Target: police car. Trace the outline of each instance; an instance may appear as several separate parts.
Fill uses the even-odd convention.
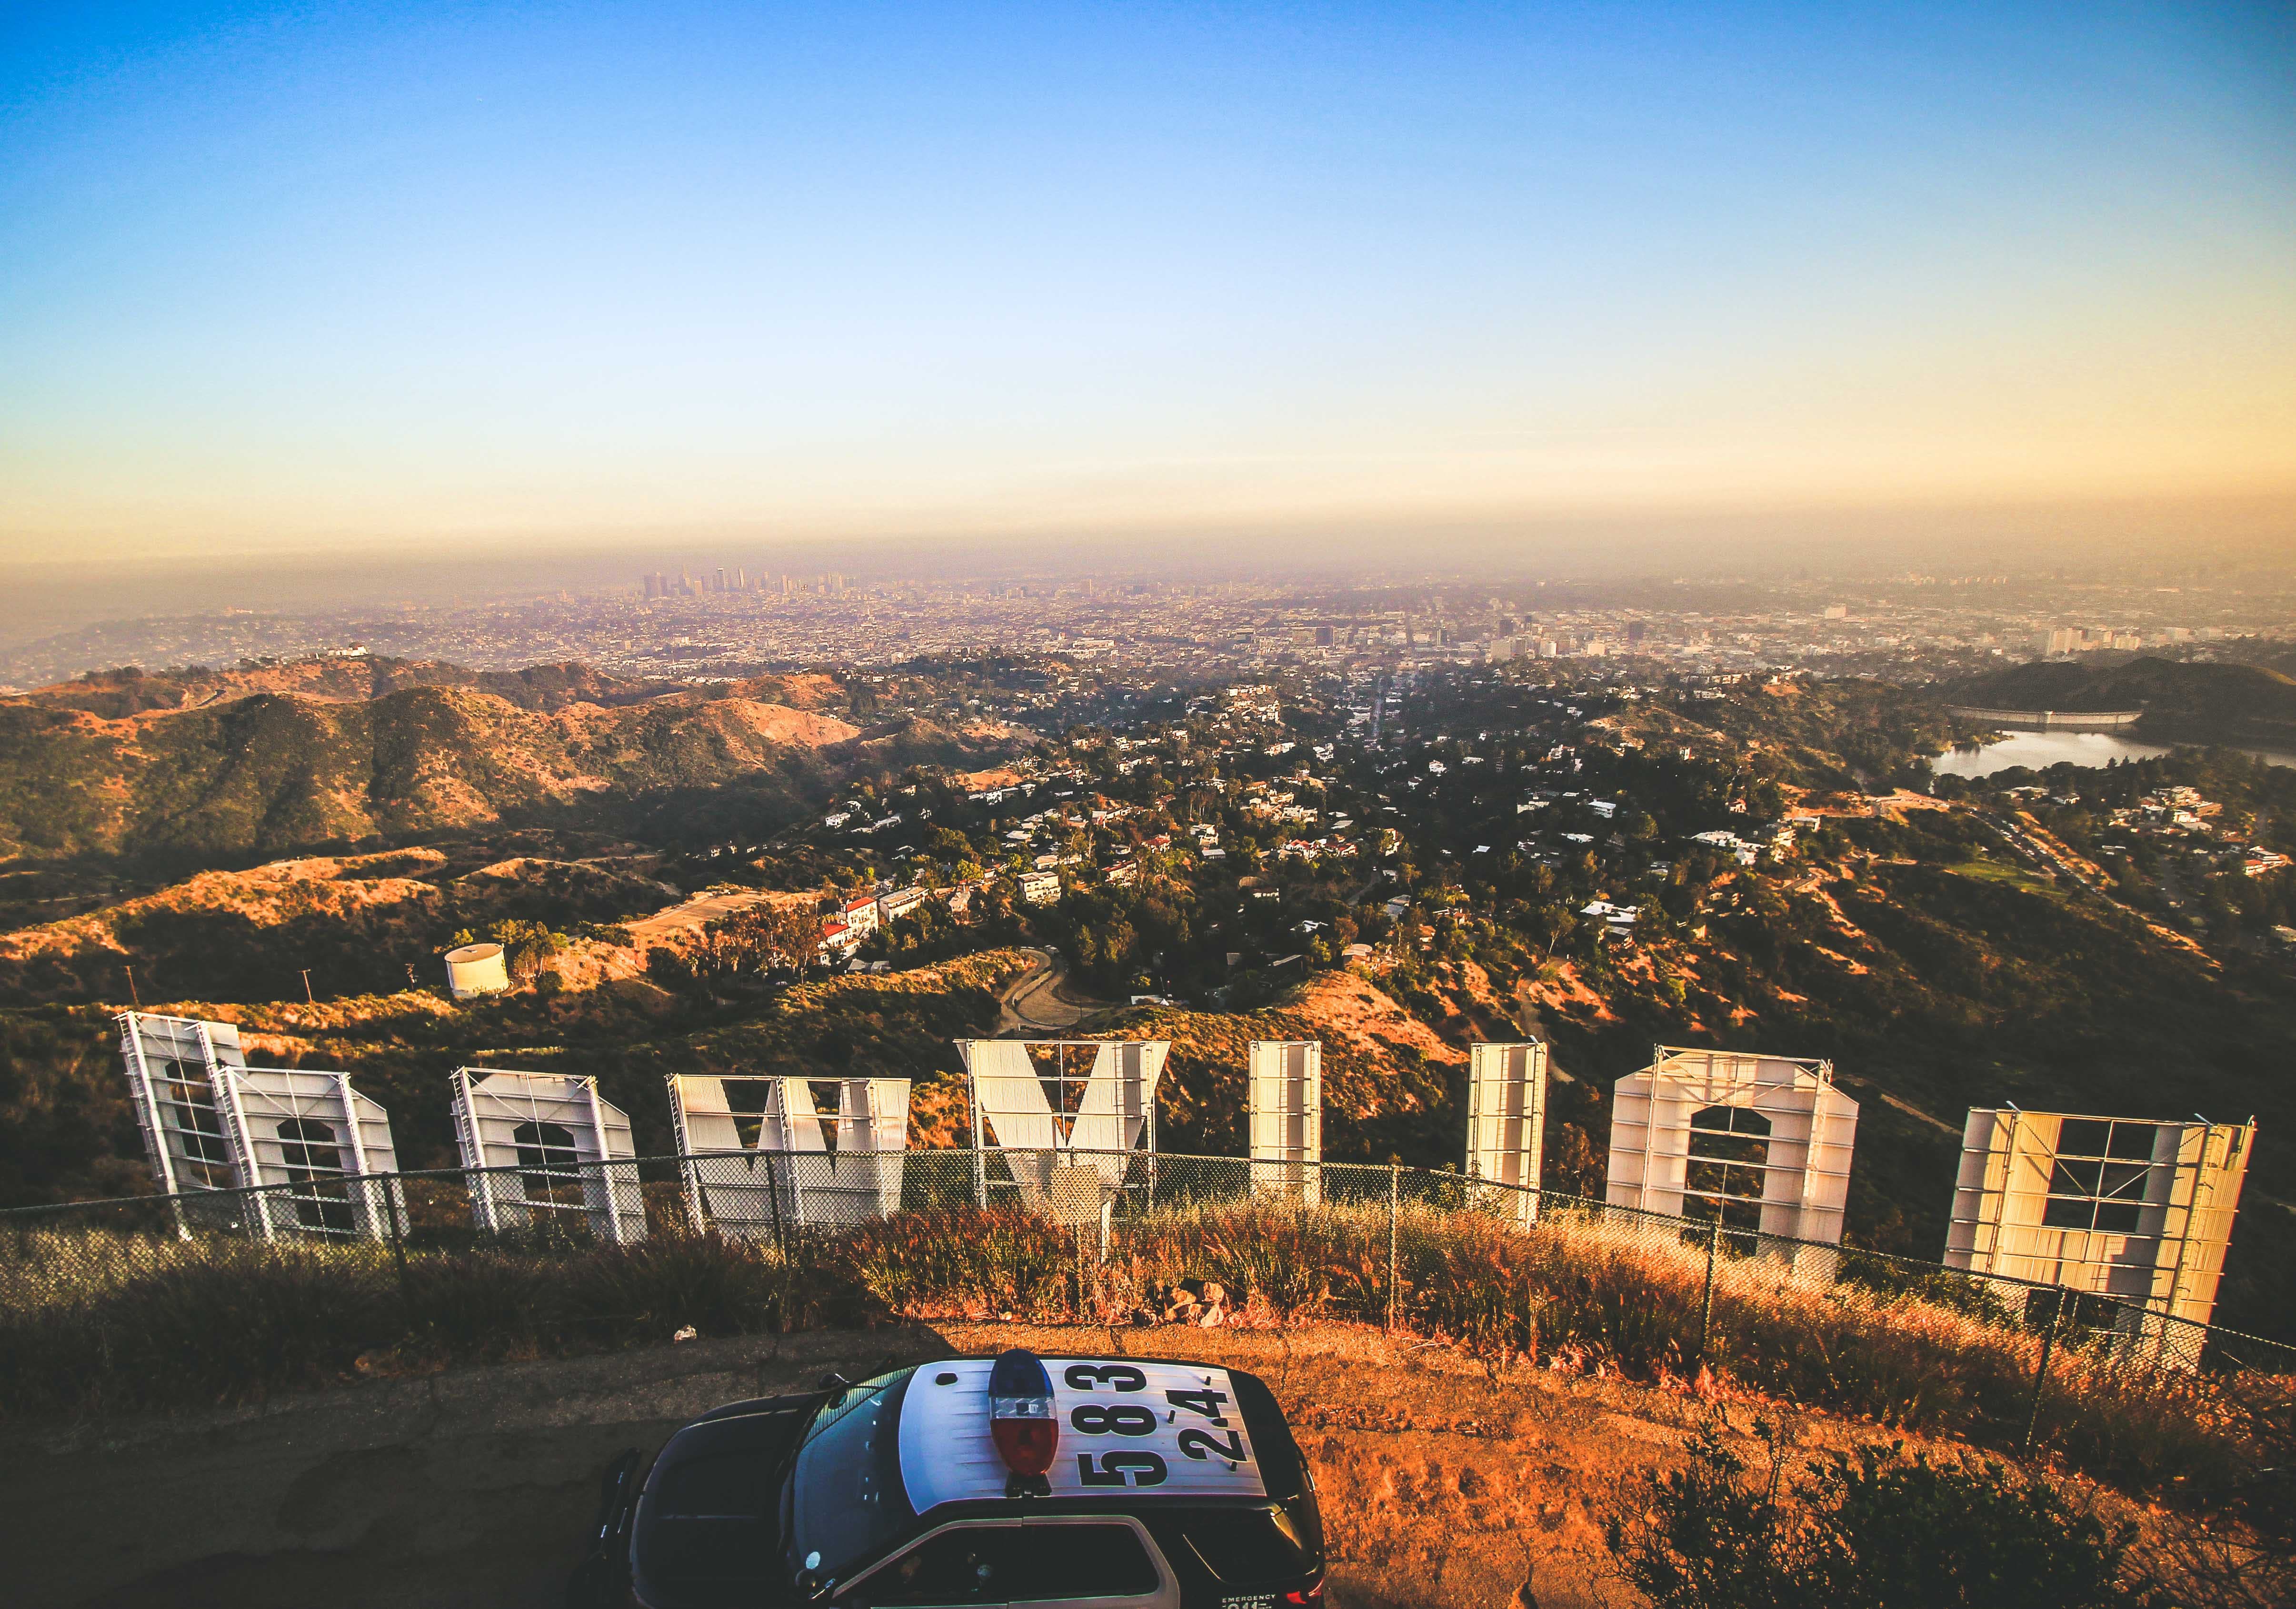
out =
[[[1320,1609],[1324,1604],[1323,1535],[1310,1474],[1270,1392],[1251,1374],[1181,1360],[1044,1356],[1015,1349],[995,1359],[948,1359],[849,1384],[832,1377],[817,1393],[728,1403],[683,1428],[644,1466],[633,1449],[606,1470],[593,1543],[569,1590],[570,1609],[698,1609],[769,1605],[875,1609],[1026,1605],[1032,1609]]]

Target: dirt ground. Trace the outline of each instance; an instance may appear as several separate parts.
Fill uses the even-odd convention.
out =
[[[1687,1429],[1713,1410],[1676,1395],[1524,1368],[1495,1374],[1447,1349],[1342,1326],[1288,1332],[1086,1329],[955,1324],[700,1342],[640,1353],[473,1370],[278,1400],[260,1409],[0,1429],[0,1556],[11,1561],[9,1602],[95,1609],[424,1605],[554,1606],[591,1515],[596,1473],[623,1446],[653,1447],[690,1417],[726,1400],[807,1386],[831,1368],[854,1378],[927,1358],[1029,1344],[1049,1352],[1104,1351],[1215,1360],[1253,1369],[1277,1391],[1313,1463],[1332,1550],[1333,1597],[1348,1609],[1624,1608],[1641,1600],[1611,1574],[1600,1523],[1650,1467],[1672,1464]],[[1855,1427],[1806,1420],[1807,1446],[1845,1444]]]

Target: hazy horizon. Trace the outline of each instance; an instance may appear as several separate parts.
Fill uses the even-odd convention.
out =
[[[485,601],[562,591],[582,593],[636,590],[645,572],[747,567],[754,573],[844,574],[861,581],[1041,577],[1368,584],[1427,578],[1603,583],[1741,576],[1767,580],[1796,572],[1869,583],[1908,568],[2026,576],[2296,568],[2284,536],[2290,506],[2274,498],[2215,503],[2197,521],[2190,506],[2158,503],[1958,509],[1922,508],[1682,512],[1669,519],[1619,515],[1481,527],[1263,529],[1246,541],[1235,531],[1170,532],[1116,543],[1046,534],[1001,541],[910,537],[792,539],[739,529],[667,535],[650,543],[536,538],[525,543],[401,544],[388,551],[308,550],[128,560],[98,556],[0,559],[0,584],[12,603],[0,620],[0,645],[13,646],[100,621],[233,608],[308,613]]]
[[[2296,486],[2296,23],[2277,8],[1663,8],[1521,14],[1470,6],[979,12],[932,7],[410,6],[383,12],[249,6],[16,15],[1,79],[0,533],[18,565],[357,564],[460,553],[483,563],[840,542],[947,551],[1204,544],[1219,559],[1570,540],[1640,551],[1735,547],[1751,562],[1833,526],[1845,547],[1929,520],[1934,543],[2286,542]]]

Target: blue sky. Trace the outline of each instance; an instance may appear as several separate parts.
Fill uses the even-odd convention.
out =
[[[702,532],[981,536],[1491,522],[1564,512],[2279,494],[2296,484],[2296,29],[2284,9],[2171,6],[805,6],[421,4],[16,9],[0,34],[0,529],[18,551],[128,555],[675,537]]]

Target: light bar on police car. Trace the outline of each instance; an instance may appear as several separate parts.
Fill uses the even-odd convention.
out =
[[[1005,1467],[1016,1476],[1044,1477],[1051,1467],[1057,1450],[1060,1425],[1054,1416],[1052,1384],[1041,1359],[1027,1349],[1014,1348],[1003,1352],[995,1361],[988,1378],[991,1439]]]

